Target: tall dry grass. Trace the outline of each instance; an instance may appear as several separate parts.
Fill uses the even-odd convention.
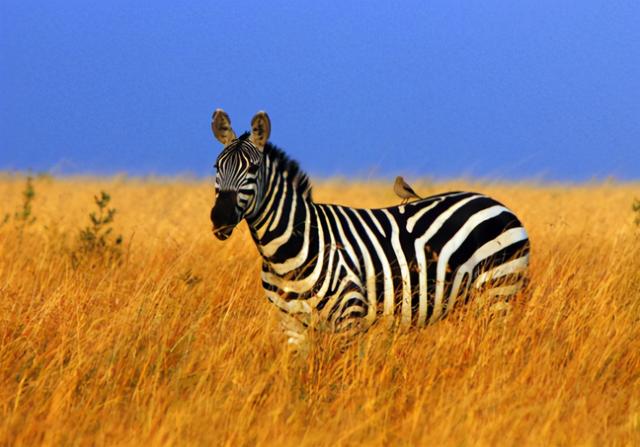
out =
[[[578,186],[455,182],[414,185],[423,194],[459,188],[478,190],[491,194],[515,210],[529,230],[532,243],[531,287],[514,302],[507,316],[470,306],[428,329],[393,334],[378,326],[346,347],[339,337],[318,335],[307,359],[289,354],[277,323],[277,312],[262,296],[259,278],[259,260],[244,224],[224,243],[212,238],[208,216],[213,196],[211,183],[185,180],[64,179],[36,178],[33,211],[38,220],[19,231],[12,219],[0,228],[0,445],[446,445],[583,444],[640,445],[640,229],[635,224],[631,204],[640,194],[639,184],[596,183]],[[90,260],[74,266],[70,253],[77,249],[79,229],[89,224],[88,213],[94,210],[93,194],[107,190],[117,211],[113,227],[124,239],[121,258],[115,262]],[[395,203],[389,182],[349,183],[329,180],[315,187],[316,199],[365,206],[385,206]],[[20,208],[24,179],[5,176],[0,182],[0,217]]]

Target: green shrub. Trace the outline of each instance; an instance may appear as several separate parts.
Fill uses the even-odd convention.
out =
[[[72,254],[72,260],[74,267],[78,267],[83,259],[87,259],[109,261],[120,260],[122,253],[122,245],[123,239],[121,235],[114,236],[112,225],[116,212],[116,208],[110,208],[109,203],[112,197],[102,190],[99,196],[94,196],[94,201],[98,209],[97,212],[90,212],[89,217],[91,224],[80,231],[78,237],[77,248]]]
[[[32,206],[33,201],[36,195],[32,177],[28,175],[24,191],[22,192],[23,200],[21,209],[13,213],[13,220],[21,238],[25,228],[35,223],[36,219],[33,215]],[[7,224],[11,219],[11,215],[7,212],[0,223],[0,226]]]

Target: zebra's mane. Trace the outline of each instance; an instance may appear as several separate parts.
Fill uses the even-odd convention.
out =
[[[287,176],[300,194],[305,198],[311,200],[312,198],[312,189],[310,181],[307,174],[300,169],[298,162],[292,159],[280,149],[271,143],[267,142],[264,149],[265,157],[268,157],[272,161],[272,165],[276,167],[279,171],[287,173]]]
[[[264,148],[264,156],[270,160],[272,165],[281,173],[286,173],[287,177],[296,188],[296,189],[301,196],[312,201],[312,187],[308,175],[300,169],[298,162],[292,159],[282,150],[268,141]],[[239,140],[249,137],[249,131],[239,136]]]

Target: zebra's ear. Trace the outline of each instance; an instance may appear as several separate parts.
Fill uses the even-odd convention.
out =
[[[259,150],[263,150],[263,149],[269,138],[270,134],[271,127],[270,120],[266,112],[260,110],[253,118],[251,122],[251,134],[250,139]]]
[[[225,146],[237,138],[231,126],[231,123],[228,114],[221,109],[216,109],[212,116],[211,128],[213,133],[217,140],[221,142]]]

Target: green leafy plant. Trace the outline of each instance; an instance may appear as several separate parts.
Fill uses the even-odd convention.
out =
[[[100,196],[94,196],[94,201],[98,209],[97,212],[91,212],[89,216],[91,224],[80,231],[78,237],[78,249],[72,255],[72,260],[75,267],[79,265],[82,258],[91,257],[95,259],[113,260],[119,259],[122,254],[122,247],[123,239],[121,235],[114,236],[112,225],[116,212],[116,208],[110,208],[109,205],[111,198],[107,192],[101,191]]]
[[[29,175],[26,180],[25,190],[21,193],[23,197],[22,206],[19,210],[13,213],[13,218],[20,235],[24,232],[25,228],[35,223],[36,219],[33,215],[32,204],[36,194],[33,184],[33,178]],[[12,216],[7,212],[0,223],[0,226],[7,224],[10,220]]]

